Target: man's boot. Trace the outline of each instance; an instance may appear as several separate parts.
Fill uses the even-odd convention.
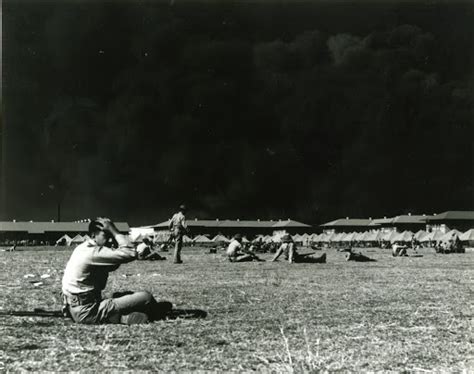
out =
[[[166,301],[157,301],[152,304],[150,308],[149,314],[151,322],[152,321],[161,320],[165,319],[172,310],[174,305],[170,302]]]
[[[148,323],[149,321],[148,315],[142,312],[133,312],[131,313],[126,315],[122,315],[119,321],[123,324],[129,325],[142,324]]]

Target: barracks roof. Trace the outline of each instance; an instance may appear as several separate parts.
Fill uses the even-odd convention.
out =
[[[192,220],[186,220],[187,227],[198,227],[221,228],[294,228],[312,227],[311,226],[300,222],[289,219],[287,220],[234,220],[203,220],[196,219]],[[167,228],[169,224],[170,220],[165,221],[149,227],[158,228]]]
[[[388,217],[373,219],[349,219],[351,218],[340,219],[326,223],[320,226],[328,227],[332,227],[367,226],[381,226],[385,225],[408,224],[424,224],[426,219],[432,216],[420,215],[399,215],[399,216],[387,218]]]
[[[432,216],[420,215],[401,215],[393,218],[391,223],[406,224],[424,224],[426,219],[427,219]]]
[[[373,219],[369,226],[373,226],[386,225],[391,224],[393,218],[388,218],[384,217],[384,218]]]
[[[88,232],[88,228],[89,222],[32,222],[34,221],[26,222],[2,221],[0,223],[0,232],[27,232],[30,234],[42,234],[48,232]],[[129,231],[129,225],[125,222],[117,222],[115,224],[118,230],[123,233]]]
[[[426,221],[433,221],[454,220],[463,220],[474,221],[474,211],[447,211],[442,213],[428,217],[427,217]]]
[[[369,219],[359,219],[343,218],[320,225],[320,226],[327,227],[346,227],[361,226],[365,227],[366,226],[372,225],[373,220]]]

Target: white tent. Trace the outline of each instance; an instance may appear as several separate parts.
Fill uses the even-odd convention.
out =
[[[346,233],[339,233],[335,234],[331,239],[331,242],[341,242],[346,235]]]
[[[386,241],[390,241],[391,236],[395,233],[396,235],[396,231],[385,231],[384,233],[383,231],[379,238],[379,240]]]
[[[461,232],[455,229],[453,229],[442,236],[439,240],[443,242],[446,242],[454,239],[462,234]]]
[[[193,240],[193,242],[198,243],[210,243],[211,241],[210,239],[203,235],[200,235],[196,236]]]
[[[419,241],[420,241],[427,235],[429,234],[427,232],[423,230],[419,230],[418,232],[414,234],[414,238]]]
[[[367,242],[376,242],[379,234],[378,232],[369,232],[363,237],[362,241]]]
[[[319,239],[320,242],[328,242],[332,241],[332,240],[336,235],[335,233],[327,234],[328,233],[323,233]]]
[[[376,234],[375,241],[379,241],[383,239],[384,235],[384,232],[382,231],[378,231]]]
[[[400,233],[396,232],[397,231],[392,231],[388,236],[384,237],[384,240],[388,241],[393,242],[395,241],[398,236],[399,238]]]
[[[341,237],[342,233],[331,233],[326,236],[325,241],[332,243],[333,242],[338,242],[340,237]]]
[[[405,231],[391,238],[391,242],[409,242],[412,240],[413,234],[411,231]]]
[[[78,234],[73,238],[71,239],[70,244],[70,245],[73,244],[77,244],[82,243],[86,240],[79,234]]]
[[[193,241],[191,238],[186,235],[184,235],[183,238],[183,243],[189,243]]]
[[[420,241],[422,242],[437,241],[441,239],[444,235],[441,231],[435,231],[428,233],[428,235],[424,236]]]
[[[361,233],[356,233],[354,236],[353,240],[361,242],[361,241],[365,241],[365,237],[367,236],[368,232],[359,232]]]
[[[224,236],[222,235],[216,235],[212,240],[212,241],[217,243],[218,242],[230,242],[230,240]]]
[[[349,233],[344,236],[344,237],[340,239],[343,242],[350,242],[354,240],[356,239],[354,239],[357,234],[358,233],[353,232],[351,233]]]
[[[465,232],[458,236],[461,241],[474,241],[474,229],[471,229]]]
[[[336,232],[329,234],[327,238],[327,241],[331,242],[335,241],[334,242],[340,241],[338,240],[345,234],[343,233],[334,233]]]
[[[66,234],[64,235],[56,241],[56,245],[67,245],[69,246],[71,242],[71,241],[73,239]]]
[[[318,242],[320,241],[320,237],[324,234],[315,235],[317,234],[312,234],[309,239],[311,243],[312,242]]]
[[[292,236],[293,241],[296,242],[301,242],[303,241],[301,235],[297,234],[296,234]]]
[[[311,235],[310,235],[306,233],[305,233],[301,235],[301,240],[304,245],[308,245],[311,240]]]

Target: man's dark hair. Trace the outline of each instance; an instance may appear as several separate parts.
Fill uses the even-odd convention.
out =
[[[89,224],[88,228],[89,234],[89,236],[93,236],[97,234],[98,232],[103,231],[103,227],[101,223],[96,220],[92,220]]]

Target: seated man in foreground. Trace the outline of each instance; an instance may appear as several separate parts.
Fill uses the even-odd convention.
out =
[[[241,234],[236,234],[233,239],[229,244],[226,252],[230,262],[240,262],[261,261],[265,261],[261,259],[252,252],[245,249],[242,244],[242,238]]]
[[[99,218],[89,223],[89,235],[91,239],[81,244],[75,248],[66,266],[62,282],[62,289],[64,297],[65,310],[75,322],[86,324],[113,323],[136,324],[151,321],[162,318],[172,309],[171,303],[167,302],[158,303],[148,291],[122,293],[121,297],[103,299],[101,294],[106,285],[109,272],[116,270],[122,264],[136,260],[138,256],[136,249],[130,242],[127,236],[120,234],[114,224],[108,218]],[[110,248],[105,245],[110,237],[114,237],[118,244],[118,249]]]
[[[281,239],[282,243],[276,253],[272,261],[277,261],[281,254],[285,253],[284,254],[289,263],[326,263],[326,254],[324,253],[320,256],[314,256],[313,252],[305,254],[300,254],[297,252],[297,248],[290,235],[286,234]]]

